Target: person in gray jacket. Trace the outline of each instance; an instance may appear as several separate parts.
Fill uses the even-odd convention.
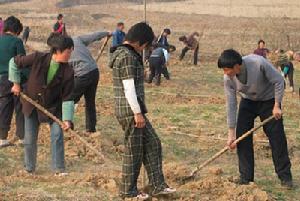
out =
[[[273,161],[277,175],[281,181],[282,186],[292,188],[293,186],[291,170],[291,164],[288,153],[287,142],[283,123],[281,105],[284,93],[284,79],[272,64],[263,57],[253,54],[243,57],[236,51],[232,49],[228,49],[223,52],[219,58],[218,63],[218,67],[224,70],[224,85],[227,102],[227,118],[229,130],[227,145],[232,149],[237,146],[237,150],[239,162],[240,184],[247,184],[254,181],[254,161],[253,138],[252,134],[237,145],[234,142],[234,140],[252,128],[253,128],[255,118],[259,116],[262,121],[273,115],[276,117],[264,126],[264,130],[269,140],[271,146]],[[237,113],[237,91],[241,96],[241,100],[239,106],[238,116]]]
[[[75,37],[72,38],[74,42],[74,50],[69,61],[73,68],[75,77],[74,82],[73,100],[77,103],[83,95],[85,99],[85,103],[86,109],[85,107],[86,119],[86,131],[90,133],[96,132],[96,111],[95,100],[97,87],[99,80],[99,72],[97,64],[88,48],[91,43],[98,41],[107,36],[109,36],[112,34],[109,32],[97,32]]]

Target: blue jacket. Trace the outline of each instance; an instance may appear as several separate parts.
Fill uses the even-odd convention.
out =
[[[115,47],[122,44],[124,40],[125,36],[125,33],[123,31],[117,30],[112,34],[113,36],[112,47]]]
[[[166,47],[170,46],[169,45],[168,40],[166,36],[161,36],[160,41],[159,39],[158,43]]]

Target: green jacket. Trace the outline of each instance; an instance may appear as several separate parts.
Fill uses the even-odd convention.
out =
[[[26,52],[23,43],[21,39],[15,36],[9,34],[5,34],[0,37],[0,76],[6,76],[8,75],[8,71],[9,63],[10,59],[18,55],[26,55]],[[29,69],[25,69],[27,70],[22,70],[22,72],[21,76],[22,82],[25,82],[28,78],[29,73]]]

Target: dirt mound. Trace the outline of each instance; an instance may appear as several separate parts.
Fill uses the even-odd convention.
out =
[[[177,187],[178,192],[184,192],[189,191],[191,192],[187,195],[182,197],[182,193],[178,194],[177,200],[188,201],[192,200],[215,201],[271,201],[275,200],[266,192],[260,189],[256,184],[252,183],[249,185],[238,185],[231,181],[233,179],[223,177],[222,175],[223,169],[215,167],[209,169],[209,173],[207,176],[203,177],[198,180],[192,181],[180,186],[180,184],[176,183],[176,178],[178,178],[186,176],[190,173],[187,167],[171,163],[165,165],[166,180],[172,184],[170,185]]]
[[[95,173],[86,175],[85,174],[84,178],[76,179],[71,183],[75,183],[73,184],[84,186],[84,185],[91,186],[98,189],[100,188],[112,193],[116,193],[118,190],[118,184],[116,180],[108,177],[108,175],[104,175],[100,173],[95,174]]]
[[[202,200],[231,201],[269,201],[276,200],[271,197],[265,191],[261,190],[258,186],[253,183],[249,185],[244,185],[240,186],[220,176],[209,176],[198,181],[192,182],[185,185],[180,188],[185,189],[195,189],[192,191],[202,192],[199,194],[203,195]]]

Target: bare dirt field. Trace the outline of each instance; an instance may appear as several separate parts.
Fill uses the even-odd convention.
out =
[[[183,2],[172,2],[150,3],[148,7],[150,11],[154,11],[174,13],[191,14],[199,14],[220,15],[229,17],[233,16],[238,17],[287,17],[298,18],[300,17],[299,10],[300,2],[296,0],[283,1],[281,0],[263,0],[259,1],[255,0],[250,0],[246,1],[240,0],[212,0],[208,1],[204,0],[187,0]],[[143,9],[143,6],[135,5],[131,8],[138,9]]]
[[[300,18],[262,18],[258,15],[253,17],[226,17],[215,14],[222,13],[197,13],[198,7],[205,6],[205,1],[197,0],[191,13],[171,11],[173,5],[191,10],[187,6],[192,0],[181,3],[164,3],[167,12],[159,12],[154,9],[157,3],[150,5],[147,19],[158,35],[164,27],[169,27],[173,30],[169,42],[177,47],[177,51],[171,55],[170,67],[171,81],[163,80],[161,88],[146,84],[146,96],[149,109],[149,118],[159,134],[162,141],[164,157],[164,168],[167,182],[179,190],[173,197],[152,198],[156,200],[204,201],[271,201],[275,200],[290,201],[300,200],[300,136],[299,117],[300,102],[297,94],[286,93],[284,100],[284,119],[289,146],[290,155],[293,165],[293,174],[297,187],[293,190],[287,190],[281,187],[273,168],[270,148],[262,131],[257,132],[255,147],[256,169],[255,182],[249,186],[239,186],[234,183],[238,176],[238,166],[235,152],[227,153],[201,172],[194,181],[183,185],[177,179],[190,173],[192,169],[224,147],[227,127],[226,122],[225,100],[223,91],[222,72],[216,68],[216,58],[224,48],[233,47],[245,54],[251,53],[256,46],[257,39],[265,38],[268,48],[273,50],[277,48],[288,48],[288,35],[291,49],[300,51]],[[101,75],[97,96],[98,122],[98,132],[90,136],[85,133],[84,101],[81,101],[76,112],[75,127],[77,132],[104,153],[107,163],[100,164],[97,157],[72,136],[65,134],[66,163],[69,176],[64,178],[54,177],[50,170],[50,138],[48,129],[45,125],[40,129],[37,174],[33,176],[27,176],[19,172],[23,169],[23,148],[15,146],[0,150],[0,201],[25,201],[29,200],[50,201],[54,200],[65,201],[92,201],[121,200],[118,196],[118,186],[120,182],[122,146],[123,136],[121,129],[114,117],[111,71],[107,66],[108,55],[106,51],[99,63]],[[40,50],[48,50],[45,41],[53,26],[57,13],[64,13],[68,31],[72,36],[98,30],[113,30],[116,23],[121,20],[125,22],[127,28],[134,23],[143,20],[143,12],[131,2],[95,4],[59,8],[55,6],[60,0],[32,0],[27,2],[6,4],[0,5],[0,16],[5,17],[12,14],[18,16],[26,26],[30,26],[32,30],[27,51]],[[190,53],[182,63],[177,60],[182,46],[178,41],[178,37],[194,31],[203,33],[200,43],[200,65],[193,67]],[[246,5],[270,5],[269,1],[238,1]],[[299,64],[295,61],[296,69],[295,82],[298,90],[300,81]],[[209,1],[206,6],[219,4],[221,8],[225,1]],[[97,43],[90,47],[95,56],[101,44]],[[300,6],[297,0],[289,0],[292,7]],[[13,141],[14,125],[9,136]],[[138,186],[143,187],[141,178]]]

